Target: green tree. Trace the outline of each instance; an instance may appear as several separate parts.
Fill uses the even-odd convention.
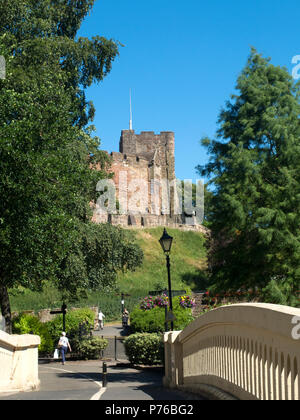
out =
[[[286,69],[275,66],[252,49],[248,62],[238,79],[236,87],[237,92],[221,111],[219,119],[219,129],[215,140],[203,139],[202,143],[206,146],[210,154],[210,161],[205,167],[197,167],[202,176],[210,176],[210,183],[214,186],[210,202],[209,222],[213,232],[210,255],[211,281],[216,290],[256,287],[265,289],[267,301],[288,304],[296,304],[296,292],[299,288],[300,268],[300,163],[299,120],[299,85],[295,84]]]
[[[141,263],[142,253],[127,234],[116,228],[92,224],[90,203],[96,199],[96,185],[99,179],[108,177],[106,171],[110,161],[99,148],[101,140],[93,135],[93,126],[88,126],[94,115],[94,105],[86,100],[84,89],[94,82],[100,82],[111,69],[112,63],[118,53],[119,43],[96,36],[92,40],[77,37],[77,32],[82,21],[93,5],[94,0],[75,1],[47,0],[35,1],[9,0],[0,3],[0,54],[6,58],[6,80],[0,80],[0,245],[0,303],[7,331],[11,333],[11,316],[8,289],[19,285],[40,291],[46,278],[56,282],[59,288],[74,295],[79,290],[95,289],[114,282],[117,270],[128,267],[132,269]]]

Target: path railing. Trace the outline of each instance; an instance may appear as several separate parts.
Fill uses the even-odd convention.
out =
[[[166,386],[182,389],[198,393],[209,390],[222,390],[240,399],[279,400],[300,400],[300,309],[277,305],[261,304],[238,304],[218,308],[205,314],[198,318],[183,331],[165,333],[165,375],[164,382]]]
[[[102,351],[102,358],[110,358],[116,360],[114,361],[121,360],[127,360],[127,357],[125,351],[124,342],[127,337],[125,336],[109,336],[101,335],[101,339],[102,337],[108,341],[108,345],[106,349]]]

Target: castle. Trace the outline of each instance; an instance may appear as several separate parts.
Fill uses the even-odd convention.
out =
[[[113,186],[117,204],[115,211],[102,211],[97,204],[95,207],[93,220],[97,223],[109,223],[126,227],[154,227],[159,226],[200,228],[193,217],[189,217],[178,210],[180,206],[180,201],[177,191],[175,171],[175,136],[173,132],[162,132],[158,134],[151,132],[142,132],[137,135],[133,129],[121,131],[119,147],[119,152],[114,152],[110,154],[112,161],[110,170],[113,174]]]

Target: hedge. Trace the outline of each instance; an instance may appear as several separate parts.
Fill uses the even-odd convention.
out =
[[[89,333],[84,337],[79,337],[79,324],[85,322],[88,330],[94,326],[94,312],[86,307],[85,309],[73,310],[66,313],[66,331],[71,343],[72,349],[78,356],[86,359],[89,358],[99,358],[102,350],[106,348],[107,344],[106,340],[97,339],[96,337],[89,337]],[[40,336],[41,340],[41,343],[39,347],[39,355],[48,356],[52,356],[56,347],[62,332],[62,326],[63,322],[62,315],[56,316],[53,320],[43,324],[36,315],[20,313],[19,316],[13,319],[13,334],[32,334]]]
[[[100,338],[101,337],[93,337],[81,339],[76,339],[72,344],[73,348],[76,352],[79,358],[81,358],[87,360],[95,360],[101,358],[102,352],[108,345],[108,340]]]
[[[20,334],[18,335],[27,334],[32,334],[40,336],[41,340],[41,344],[39,346],[39,353],[46,355],[51,354],[54,350],[54,341],[52,336],[48,328],[47,324],[43,324],[36,316],[29,314],[24,314],[20,313],[17,317],[13,319],[13,334]]]
[[[138,304],[133,311],[130,316],[130,326],[133,333],[141,332],[152,333],[161,333],[165,332],[165,308],[156,306],[153,309],[147,310],[140,309],[140,307]],[[173,300],[173,313],[175,317],[174,326],[174,330],[181,330],[185,328],[189,323],[193,321],[192,312],[190,308],[183,308],[179,303],[179,297],[175,297]]]
[[[152,334],[144,333],[137,333],[131,335],[123,341],[124,343],[126,354],[130,362],[133,364],[153,365],[162,364],[164,359],[164,347],[162,337],[162,335],[153,333]]]

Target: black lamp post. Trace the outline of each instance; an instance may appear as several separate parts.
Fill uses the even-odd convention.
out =
[[[122,293],[121,296],[121,306],[122,314],[123,316],[125,306],[124,293]]]
[[[171,317],[173,317],[173,310],[172,297],[171,279],[170,268],[170,255],[173,239],[172,237],[168,235],[168,234],[165,228],[162,236],[159,241],[164,252],[166,256],[166,261],[168,276],[169,299],[170,303],[170,309]],[[171,320],[171,331],[173,331],[174,327],[174,325],[173,318]]]
[[[61,309],[63,316],[63,330],[65,333],[66,329],[66,313],[67,307],[65,303],[64,302],[61,308]]]
[[[63,302],[61,309],[62,310],[54,311],[50,311],[50,314],[62,314],[63,316],[63,330],[65,333],[66,329],[66,319],[67,307],[65,303]]]

